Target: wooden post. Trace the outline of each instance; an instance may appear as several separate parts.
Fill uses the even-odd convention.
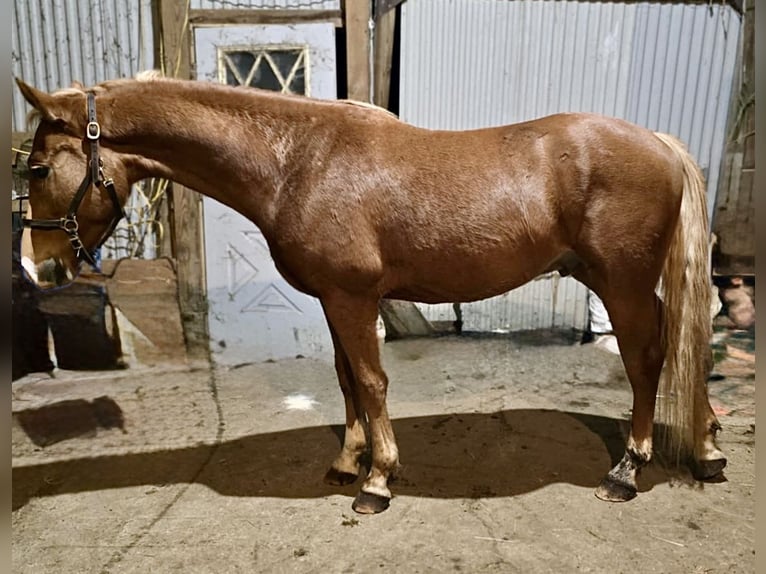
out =
[[[348,99],[373,103],[384,108],[388,108],[396,16],[395,6],[402,0],[396,1],[384,2],[383,10],[375,14],[372,62],[373,69],[371,71],[370,36],[370,21],[373,16],[370,0],[346,0],[344,15],[346,38],[347,78]],[[425,335],[433,332],[432,327],[413,303],[393,300],[383,300],[378,308],[386,328],[388,338]],[[371,76],[374,83],[371,90]]]
[[[168,229],[172,256],[175,260],[178,283],[178,298],[187,350],[190,358],[200,359],[209,357],[207,317],[207,299],[205,273],[202,210],[202,201],[199,194],[178,184],[168,186]],[[188,19],[188,3],[184,0],[154,0],[157,46],[155,54],[156,67],[163,69],[166,76],[188,79],[194,78],[191,67],[191,30]]]
[[[346,0],[344,16],[346,35],[347,79],[348,98],[365,102],[370,102],[370,37],[369,22],[371,18],[371,0]]]
[[[755,275],[755,235],[753,231],[755,223],[755,133],[754,16],[755,0],[744,0],[744,9],[739,81],[731,96],[726,146],[716,200],[712,227],[717,239],[714,249],[713,264],[715,274],[728,276],[741,275]]]
[[[391,79],[392,59],[394,43],[394,34],[396,22],[396,9],[391,9],[379,16],[376,20],[374,34],[374,104],[388,109]]]

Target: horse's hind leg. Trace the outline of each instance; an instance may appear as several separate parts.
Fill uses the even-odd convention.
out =
[[[619,295],[610,295],[607,307],[618,341],[623,361],[633,392],[633,410],[630,435],[625,456],[607,476],[597,490],[596,495],[605,500],[622,501],[632,499],[637,492],[635,479],[637,473],[652,457],[652,433],[657,389],[664,359],[664,352],[661,342],[661,320],[664,304],[654,293],[639,297],[623,286],[624,290]],[[700,410],[695,417],[696,448],[690,465],[694,477],[699,480],[710,479],[720,474],[727,462],[726,458],[716,445],[715,437],[721,427],[711,406],[707,394],[707,386],[703,384],[696,387],[695,392],[701,394],[692,401]],[[712,354],[706,344],[700,351],[701,359],[708,363],[707,372],[712,368]]]
[[[389,478],[398,467],[398,450],[386,406],[386,400],[388,381],[380,363],[376,323],[378,313],[377,298],[354,296],[341,292],[337,292],[330,296],[323,297],[322,302],[327,316],[347,357],[361,408],[367,415],[372,454],[371,468],[353,504],[353,510],[362,513],[376,513],[387,509],[391,496],[387,483]]]
[[[324,480],[327,484],[340,485],[346,485],[355,482],[358,476],[359,468],[359,458],[365,452],[367,445],[365,425],[365,413],[361,406],[353,373],[346,354],[332,325],[328,322],[333,342],[335,354],[335,367],[340,386],[344,397],[346,418],[344,440],[340,454],[338,455],[325,475]]]
[[[596,496],[606,501],[627,501],[636,496],[637,490],[636,476],[641,468],[651,460],[653,425],[656,397],[664,356],[661,341],[661,304],[651,288],[639,294],[624,286],[621,292],[610,291],[601,296],[608,310],[619,345],[624,366],[633,391],[633,405],[630,434],[624,457],[607,475],[596,490]]]
[[[710,404],[706,385],[699,385],[695,391],[703,395],[696,398],[695,403],[703,411],[696,416],[695,441],[694,459],[691,463],[691,470],[695,479],[702,480],[714,478],[720,475],[727,463],[726,457],[716,444],[716,436],[721,426]],[[708,348],[701,351],[706,362],[705,372],[709,374],[713,366],[712,350]]]

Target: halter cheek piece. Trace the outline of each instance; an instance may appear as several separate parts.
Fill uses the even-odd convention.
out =
[[[86,137],[90,143],[90,155],[88,169],[86,174],[71,202],[66,215],[58,219],[31,219],[25,218],[21,221],[25,227],[44,230],[63,230],[69,236],[69,240],[78,260],[85,261],[96,268],[97,264],[94,254],[113,232],[119,222],[125,215],[114,186],[113,179],[104,177],[103,163],[99,155],[98,141],[100,137],[100,126],[97,121],[96,112],[95,95],[91,91],[87,95],[88,121],[86,129]],[[92,252],[85,248],[79,236],[79,225],[77,219],[77,211],[83,199],[91,184],[106,190],[114,206],[114,215],[109,227],[99,243],[94,248]]]

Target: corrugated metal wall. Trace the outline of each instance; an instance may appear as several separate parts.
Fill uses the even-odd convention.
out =
[[[12,74],[39,89],[51,91],[70,86],[73,81],[79,81],[88,86],[110,79],[129,77],[154,66],[154,53],[151,0],[15,0],[12,4]],[[135,215],[146,206],[146,198],[138,185],[125,206],[133,221],[132,233],[144,236],[140,253],[144,258],[153,258],[155,251],[155,238],[147,230],[150,223]],[[128,239],[128,224],[124,219],[102,249],[103,256],[110,258],[128,256],[133,252]],[[29,107],[14,85],[12,100],[12,130],[27,131],[26,118]]]
[[[151,0],[13,0],[12,5],[12,74],[41,89],[49,91],[69,86],[74,79],[89,86],[112,78],[129,77],[154,66],[154,55]],[[239,8],[340,10],[340,0],[190,0],[190,9],[235,9]],[[20,93],[13,89],[12,130],[25,131],[26,105]]]
[[[727,5],[639,2],[624,3],[529,0],[409,0],[402,5],[400,116],[410,123],[434,129],[466,129],[517,122],[561,111],[591,111],[623,118],[655,130],[669,132],[683,139],[708,175],[710,207],[712,213],[724,143],[727,112],[738,47],[741,22],[735,11]],[[574,279],[544,277],[499,298],[463,305],[464,327],[469,330],[515,330],[565,326],[585,328],[587,316],[587,290]],[[452,320],[450,305],[421,306],[428,319]]]
[[[151,0],[13,0],[12,5],[12,74],[37,88],[51,91],[68,86],[76,80],[88,85],[115,78],[132,76],[140,71],[152,68],[154,63]],[[24,132],[27,106],[18,90],[13,88],[12,130]]]

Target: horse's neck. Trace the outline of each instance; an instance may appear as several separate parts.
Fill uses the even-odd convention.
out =
[[[112,130],[123,149],[138,158],[136,172],[139,177],[165,177],[231,206],[263,227],[284,181],[286,170],[285,164],[296,143],[295,119],[268,96],[238,94],[232,91],[210,92],[199,86],[178,85],[171,83],[150,88],[157,94],[145,94],[141,99],[140,108],[136,114],[135,94],[115,95],[112,110],[112,118],[126,118],[124,125],[114,125]]]

